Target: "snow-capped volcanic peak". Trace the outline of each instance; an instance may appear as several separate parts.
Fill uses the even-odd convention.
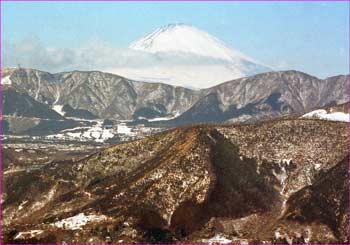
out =
[[[150,59],[140,60],[144,65],[137,67],[132,67],[125,69],[118,67],[108,71],[113,73],[137,80],[153,82],[161,82],[189,87],[202,88],[207,88],[234,79],[266,72],[272,69],[255,61],[251,58],[225,44],[221,41],[209,34],[192,26],[183,24],[171,24],[157,29],[151,33],[132,43],[129,47],[131,50],[139,52]]]
[[[152,53],[163,52],[182,52],[220,59],[231,62],[236,62],[240,60],[243,60],[256,63],[254,60],[243,54],[235,50],[230,48],[221,41],[207,33],[189,25],[181,24],[171,24],[158,28],[153,32],[132,43],[129,48]]]

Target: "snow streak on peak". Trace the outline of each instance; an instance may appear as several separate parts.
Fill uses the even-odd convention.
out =
[[[147,35],[131,44],[129,48],[136,50],[153,53],[164,52],[181,52],[195,54],[201,56],[211,57],[217,59],[219,59],[231,62],[238,62],[241,60],[256,63],[253,59],[231,48],[216,38],[211,35],[192,26],[183,24],[170,24],[159,28]]]

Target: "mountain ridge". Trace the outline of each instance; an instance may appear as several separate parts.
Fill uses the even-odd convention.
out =
[[[13,88],[19,91],[25,92],[38,101],[50,105],[68,105],[74,109],[83,109],[102,118],[127,119],[136,119],[140,116],[148,118],[161,117],[172,117],[187,111],[210,94],[216,94],[218,106],[216,110],[219,114],[225,113],[225,120],[244,118],[256,118],[269,115],[273,117],[292,112],[301,113],[317,107],[325,106],[331,103],[341,104],[349,100],[346,88],[348,76],[336,76],[325,79],[319,79],[304,73],[292,70],[276,72],[269,72],[225,82],[212,88],[196,90],[160,83],[150,83],[131,80],[114,74],[95,71],[77,71],[57,73],[53,74],[32,69],[4,69],[2,76],[13,83],[4,86]],[[179,118],[169,122],[170,124],[182,120],[179,124],[191,123],[191,120]],[[216,119],[207,114],[209,121]]]
[[[91,239],[98,243],[121,241],[125,243],[165,243],[174,242],[195,244],[219,233],[224,234],[234,243],[265,241],[273,244],[281,238],[277,232],[296,243],[300,239],[307,239],[313,243],[327,243],[344,242],[348,239],[336,232],[343,231],[344,225],[333,227],[326,221],[333,219],[333,214],[323,213],[333,206],[326,203],[315,215],[323,214],[324,219],[316,224],[309,220],[302,224],[290,216],[296,210],[307,211],[307,206],[294,205],[295,194],[303,196],[303,188],[310,185],[319,186],[318,178],[324,173],[332,173],[332,168],[347,156],[347,140],[346,123],[298,119],[294,120],[276,120],[253,125],[227,126],[200,126],[176,128],[138,140],[113,146],[76,161],[55,161],[44,164],[41,168],[31,168],[26,171],[7,171],[4,182],[4,239],[12,243],[35,241],[34,243],[55,243],[64,241],[72,243],[85,243]],[[322,195],[330,191],[338,199],[343,197],[343,193],[321,188],[316,194]],[[342,161],[342,169],[331,175],[342,183],[345,169]],[[88,220],[76,228],[71,222],[82,217]],[[28,234],[33,230],[41,230],[40,234]],[[344,212],[336,219],[343,220]]]

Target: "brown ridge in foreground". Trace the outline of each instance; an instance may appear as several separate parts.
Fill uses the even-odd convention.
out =
[[[348,174],[346,166],[347,159],[347,128],[345,123],[303,119],[299,120],[275,120],[258,124],[235,126],[199,126],[174,129],[139,140],[111,147],[78,161],[52,162],[40,168],[29,168],[24,171],[7,172],[4,176],[3,224],[5,243],[201,243],[217,242],[224,238],[234,243],[346,243],[350,240],[346,234],[348,219]]]

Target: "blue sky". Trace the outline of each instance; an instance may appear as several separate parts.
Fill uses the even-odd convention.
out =
[[[129,43],[158,27],[171,23],[186,23],[208,32],[235,48],[261,62],[282,70],[291,69],[297,69],[321,77],[348,73],[349,13],[348,2],[306,2],[302,3],[292,2],[275,3],[239,2],[191,2],[161,2],[147,3],[133,2],[129,3],[123,2],[74,2],[54,3],[34,2],[30,3],[16,2],[2,2],[2,34],[3,42],[11,44],[33,39],[40,40],[40,47],[64,49],[71,49],[78,48],[88,42],[101,41],[106,42],[121,48],[127,47]]]

